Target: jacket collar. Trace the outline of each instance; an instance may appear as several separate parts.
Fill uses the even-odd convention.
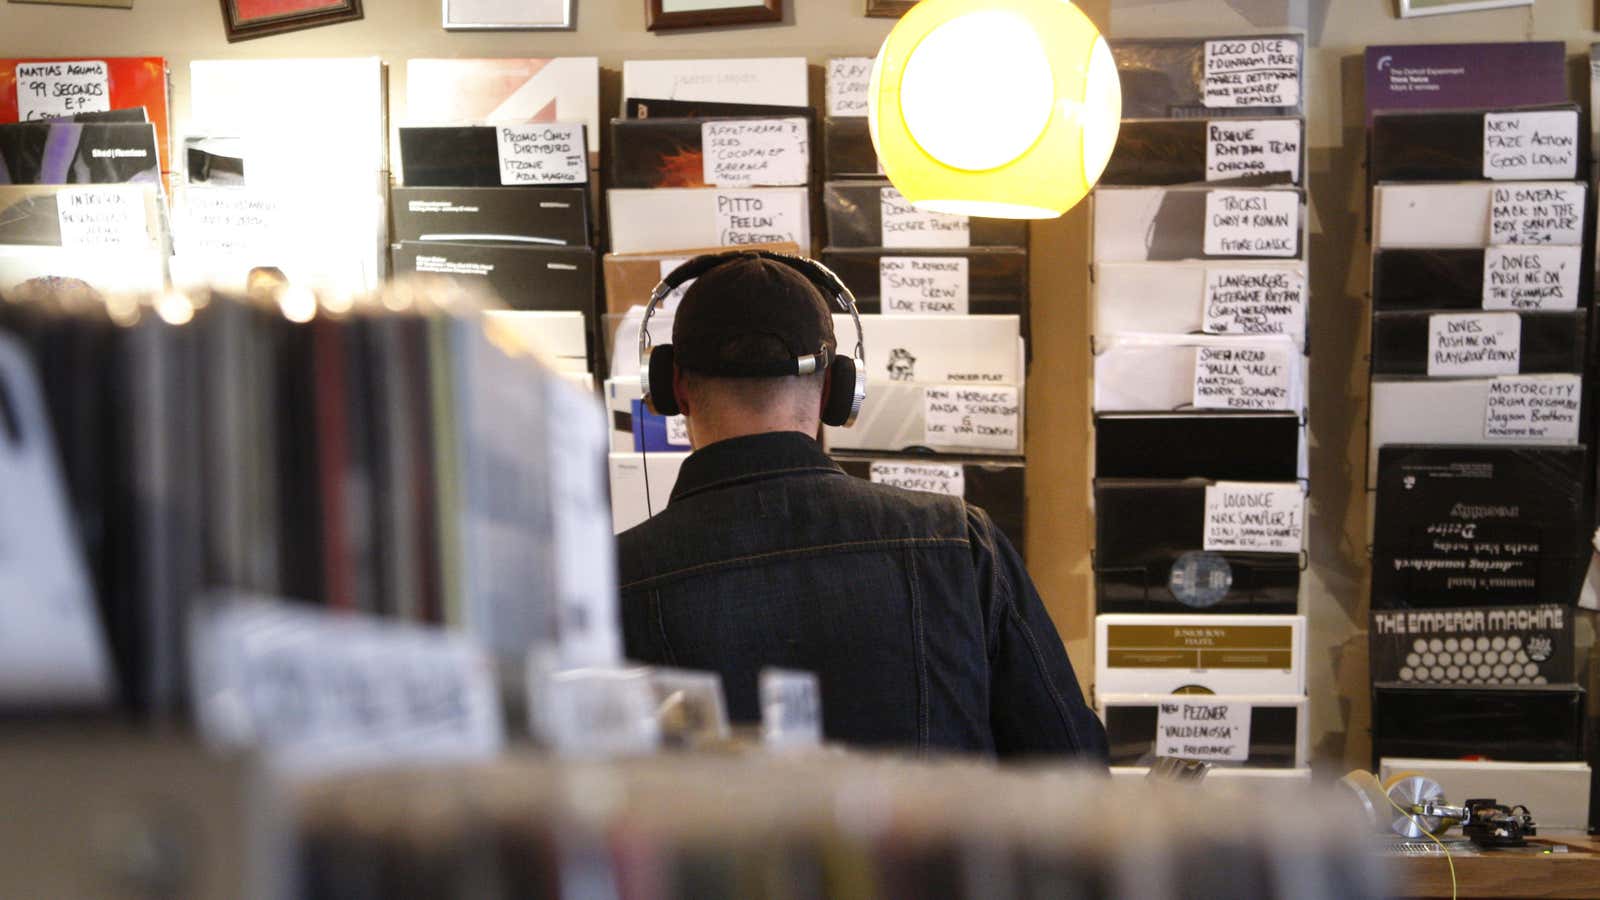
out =
[[[803,472],[844,475],[843,471],[821,448],[817,441],[798,432],[782,431],[743,436],[714,443],[692,453],[683,463],[669,502],[711,489],[749,481]]]

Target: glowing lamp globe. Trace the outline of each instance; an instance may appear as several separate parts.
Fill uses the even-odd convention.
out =
[[[910,8],[889,35],[875,60],[869,92],[869,130],[885,174],[912,205],[929,211],[1000,218],[1048,218],[1061,215],[1081,200],[1100,177],[1115,145],[1121,114],[1120,84],[1111,51],[1093,23],[1068,0],[925,0]]]

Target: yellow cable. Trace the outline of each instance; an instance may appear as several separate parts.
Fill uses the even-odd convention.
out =
[[[1406,810],[1397,803],[1383,786],[1375,774],[1368,773],[1382,791],[1383,795],[1394,808],[1412,821],[1421,832],[1438,846],[1444,854],[1449,868],[1452,885],[1452,900],[1457,900],[1458,896],[1457,880],[1451,852],[1439,839],[1424,827],[1418,814]]]

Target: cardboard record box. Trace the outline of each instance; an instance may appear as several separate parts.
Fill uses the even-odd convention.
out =
[[[820,261],[837,275],[855,296],[860,311],[868,314],[939,313],[1022,316],[1026,335],[1028,292],[1028,251],[1017,248],[934,249],[907,251],[876,248],[829,248],[823,249]]]
[[[786,243],[797,245],[807,254],[812,246],[809,191],[802,187],[778,187],[774,188],[708,188],[612,189],[606,190],[611,251],[615,253],[683,252],[690,248]]]
[[[1371,384],[1368,475],[1370,488],[1376,482],[1379,448],[1392,444],[1464,445],[1495,444],[1550,446],[1575,446],[1587,431],[1587,414],[1573,428],[1570,419],[1582,409],[1582,379],[1574,375],[1545,375],[1510,378],[1413,379],[1375,379]],[[1548,419],[1554,407],[1533,405],[1562,403],[1567,425]],[[1533,408],[1540,408],[1545,421],[1531,422]],[[1488,425],[1495,422],[1507,423],[1490,431]],[[1527,401],[1525,391],[1538,395]]]
[[[1576,762],[1583,761],[1584,689],[1574,684],[1507,687],[1423,687],[1380,683],[1374,685],[1373,722],[1373,762],[1393,757],[1458,758],[1468,757],[1517,762]]]
[[[683,461],[688,457],[689,453],[635,453],[613,452],[609,455],[609,473],[614,532],[620,533],[643,522],[666,507]]]
[[[1249,260],[1236,262],[1101,263],[1094,267],[1093,302],[1094,335],[1097,343],[1107,342],[1117,333],[1208,334],[1239,336],[1286,333],[1303,349],[1305,345],[1309,291],[1304,260],[1278,262]]]
[[[557,246],[589,246],[590,232],[586,191],[576,188],[502,187],[394,187],[390,195],[395,241],[427,241],[523,243]]]
[[[1181,38],[1110,41],[1122,88],[1122,113],[1125,118],[1143,119],[1192,118],[1203,116],[1297,116],[1302,110],[1303,37],[1296,35],[1245,35],[1208,38]]]
[[[824,170],[826,179],[883,178],[883,171],[870,136],[869,119],[864,116],[829,116],[824,119]]]
[[[1192,477],[1226,480],[1259,481],[1291,481],[1304,477],[1305,429],[1297,413],[1104,413],[1094,416],[1095,473],[1096,478],[1180,479]]]
[[[1476,248],[1509,244],[1573,246],[1582,243],[1588,190],[1584,182],[1562,181],[1481,182],[1381,183],[1374,188],[1373,245],[1376,251],[1399,248]],[[1503,232],[1491,235],[1491,223],[1498,218]]]
[[[626,99],[674,100],[798,107],[810,107],[808,64],[804,57],[774,57],[764,58],[627,60],[623,63],[621,96]]]
[[[1583,373],[1587,347],[1587,312],[1530,312],[1493,311],[1476,313],[1380,312],[1372,316],[1371,373],[1382,376],[1425,376],[1478,375],[1497,370],[1502,374]]]
[[[1583,448],[1390,446],[1379,449],[1373,549],[1372,609],[1559,603],[1575,604],[1592,551],[1583,503],[1586,452]]]
[[[962,496],[969,503],[983,509],[1021,555],[1025,555],[1025,522],[1026,518],[1025,465],[1020,461],[928,459],[915,457],[877,458],[840,454],[834,460],[850,475],[875,482],[895,485],[914,490],[928,490]]]
[[[824,184],[823,198],[827,221],[829,245],[833,247],[891,247],[896,248],[994,246],[1026,247],[1028,239],[1027,224],[1024,220],[971,217],[925,212],[912,207],[885,178],[877,181],[831,181]]]
[[[1205,186],[1171,187],[1103,187],[1093,192],[1093,261],[1097,263],[1194,260],[1203,259],[1301,259],[1304,255],[1306,220],[1304,190],[1289,187],[1229,188]],[[1207,211],[1212,204],[1224,209],[1228,227],[1216,229],[1213,244],[1207,235],[1214,217]]]
[[[1503,805],[1523,805],[1528,808],[1541,830],[1581,830],[1588,829],[1592,772],[1589,765],[1582,762],[1511,762],[1446,758],[1384,757],[1379,762],[1379,778],[1384,782],[1403,774],[1420,774],[1438,783],[1448,801],[1458,804],[1469,798],[1490,798]]]
[[[1305,691],[1305,616],[1292,615],[1101,615],[1096,616],[1096,659],[1095,690],[1100,695],[1133,694],[1303,695]]]
[[[1580,177],[1579,166],[1583,136],[1579,127],[1580,111],[1574,103],[1555,106],[1492,110],[1380,111],[1372,117],[1368,168],[1371,181],[1449,181],[1502,178],[1501,173],[1536,168],[1540,174],[1519,176],[1525,178],[1574,179]]]
[[[530,245],[476,244],[437,241],[423,242],[408,241],[398,244],[392,253],[395,273],[417,272],[485,280],[489,288],[513,309],[592,312],[595,296],[595,256],[592,250],[582,247],[547,247]]]
[[[867,395],[857,422],[850,428],[824,427],[824,444],[830,452],[844,450],[888,453],[925,452],[959,455],[1000,456],[1023,456],[1025,425],[1023,383],[1007,385],[929,384],[906,381],[869,381]]]
[[[1370,614],[1369,642],[1371,673],[1374,681],[1420,684],[1517,685],[1572,682],[1576,678],[1574,621],[1576,613],[1573,607],[1551,603],[1526,606],[1495,606],[1430,609],[1373,610]]]
[[[406,114],[407,124],[522,124],[552,122],[584,122],[591,168],[599,165],[600,128],[598,59],[594,57],[559,57],[555,58],[435,59],[411,59],[407,61]]]
[[[157,133],[153,125],[146,123],[97,122],[89,123],[50,121],[0,125],[0,183],[23,184],[80,184],[159,183],[161,175]]]
[[[1097,613],[1251,613],[1292,614],[1297,610],[1302,557],[1304,509],[1271,510],[1261,515],[1273,517],[1260,527],[1273,536],[1270,544],[1242,538],[1231,543],[1208,539],[1209,521],[1220,514],[1214,483],[1203,479],[1170,480],[1097,478],[1094,483],[1095,513],[1095,546],[1093,555]],[[1240,551],[1234,547],[1252,545],[1293,547],[1282,551]],[[1240,484],[1286,485],[1298,491],[1297,482]],[[1255,529],[1241,523],[1240,532]]]
[[[642,385],[637,377],[608,378],[605,383],[605,393],[611,424],[611,450],[620,452],[679,453],[689,452],[692,448],[683,416],[666,417],[651,411],[644,406]]]
[[[443,125],[439,126],[403,126],[399,129],[402,182],[412,187],[488,187],[505,185],[500,162],[500,141],[497,127],[486,125]],[[571,184],[567,178],[554,178],[550,183]],[[587,167],[583,166],[583,180],[587,181]],[[584,152],[581,146],[573,149],[580,154]]]
[[[1239,695],[1216,697],[1197,694],[1098,694],[1097,711],[1106,727],[1111,766],[1149,766],[1154,762],[1159,746],[1182,747],[1184,741],[1213,742],[1220,740],[1231,747],[1235,756],[1242,748],[1245,759],[1208,759],[1215,768],[1264,768],[1297,770],[1307,765],[1308,699],[1304,696],[1268,695]],[[1205,725],[1237,711],[1239,707],[1248,707],[1248,739],[1240,741],[1239,735],[1204,731]],[[1191,737],[1183,732],[1186,723],[1202,732]],[[1197,754],[1171,753],[1174,758],[1197,758]]]
[[[617,253],[606,253],[602,259],[607,313],[617,315],[625,314],[632,306],[644,307],[658,283],[679,266],[697,256],[743,250],[771,252],[790,255],[799,255],[799,247],[792,243],[751,244],[734,247],[705,247],[663,252]],[[667,314],[671,312],[671,305],[665,305],[660,313]]]
[[[609,186],[620,188],[686,188],[728,186],[805,186],[811,181],[811,117],[765,117],[662,118],[653,116],[645,119],[613,119],[611,123],[611,154],[608,167]],[[726,161],[727,173],[719,177],[705,150],[708,137],[714,142],[731,143],[743,152],[739,158]]]
[[[1113,335],[1095,347],[1093,408],[1097,412],[1236,411],[1269,412],[1301,412],[1304,408],[1304,356],[1289,337],[1282,335],[1237,336],[1130,334]]]
[[[1373,258],[1372,294],[1375,311],[1510,309],[1522,311],[1552,311],[1575,310],[1587,305],[1589,275],[1582,266],[1583,248],[1579,246],[1537,246],[1519,247],[1446,249],[1395,249],[1378,251]]]
[[[1124,119],[1118,132],[1117,144],[1099,183],[1106,185],[1156,186],[1203,182],[1249,185],[1300,184],[1304,167],[1304,120],[1298,116],[1273,119]]]

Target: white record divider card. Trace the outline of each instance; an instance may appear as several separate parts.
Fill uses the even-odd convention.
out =
[[[1300,184],[1301,138],[1302,125],[1296,118],[1255,120],[1247,119],[1221,119],[1208,121],[1206,129],[1206,181],[1216,181],[1287,173],[1293,183]]]
[[[1249,703],[1176,695],[1158,702],[1156,755],[1187,760],[1241,762],[1249,759],[1251,719],[1253,708]]]
[[[1299,483],[1239,482],[1219,481],[1206,486],[1203,549],[1207,551],[1232,552],[1299,553],[1303,546],[1304,507],[1305,494]]]
[[[343,615],[237,595],[223,595],[214,609],[196,620],[191,630],[193,689],[200,729],[208,742],[221,747],[256,749],[283,774],[305,776],[395,764],[489,759],[499,754],[504,744],[503,722],[492,662],[483,647],[459,632],[353,615]]]
[[[1254,346],[1220,347],[1206,345],[1197,347],[1193,389],[1193,406],[1198,409],[1220,409],[1254,411],[1294,411],[1298,392],[1294,383],[1298,369],[1294,363],[1295,348]]]
[[[721,246],[733,246],[757,243],[789,242],[804,246],[808,243],[806,199],[804,192],[748,190],[719,190],[715,198],[718,241]]]
[[[842,57],[829,59],[826,84],[827,114],[833,117],[866,117],[869,112],[869,88],[873,61],[873,57]]]
[[[1471,376],[1516,374],[1520,371],[1521,317],[1518,313],[1496,312],[1492,313],[1437,314],[1429,316],[1428,373],[1429,377],[1446,376]]]
[[[71,249],[112,248],[140,248],[150,245],[145,192],[136,185],[102,185],[60,189],[56,194],[61,247]]]
[[[1485,248],[1483,272],[1483,308],[1493,310],[1551,311],[1574,310],[1578,308],[1582,248],[1577,246],[1500,246]]]
[[[15,74],[18,120],[24,122],[77,115],[81,113],[111,111],[111,103],[108,64],[102,60],[16,63]]]
[[[1490,199],[1489,246],[1516,245],[1577,245],[1581,243],[1587,187],[1582,183],[1562,182],[1500,183],[1493,186]]]
[[[945,386],[929,386],[924,389],[924,443],[930,446],[953,446],[999,450],[1017,450],[1021,446],[1019,390],[1014,386],[988,387]]]
[[[1202,329],[1207,334],[1284,334],[1293,337],[1297,343],[1303,343],[1307,316],[1307,288],[1304,273],[1290,269],[1217,266],[1205,268],[1205,302]]]
[[[917,208],[894,187],[882,187],[880,198],[881,245],[890,248],[964,248],[970,246],[970,223],[968,217],[925,211]]]
[[[1300,46],[1294,39],[1273,37],[1212,40],[1205,42],[1202,93],[1204,106],[1212,108],[1267,107],[1296,106],[1300,101]]]
[[[702,123],[703,179],[707,185],[719,187],[777,186],[803,186],[807,184],[810,172],[808,125],[803,117],[709,122]]]
[[[1499,180],[1573,179],[1578,175],[1578,114],[1576,110],[1531,110],[1527,111],[1486,113],[1483,118],[1483,178]]]
[[[1484,435],[1485,440],[1516,442],[1534,440],[1549,442],[1559,441],[1577,444],[1582,406],[1582,377],[1575,374],[1501,376],[1490,380],[1485,410]]]
[[[965,496],[964,467],[960,464],[945,464],[921,463],[881,460],[871,462],[869,469],[869,480],[874,483],[886,484],[906,489],[961,497]]]
[[[881,312],[886,315],[913,314],[966,315],[969,310],[969,278],[970,260],[965,257],[912,257],[882,256],[879,263],[880,275],[879,291]]]
[[[1207,193],[1203,250],[1209,256],[1256,257],[1294,257],[1298,254],[1300,234],[1300,196],[1295,190],[1212,190]]]
[[[579,184],[587,182],[589,169],[583,124],[577,123],[544,123],[519,125],[499,125],[495,127],[501,184],[509,186],[524,185]]]

